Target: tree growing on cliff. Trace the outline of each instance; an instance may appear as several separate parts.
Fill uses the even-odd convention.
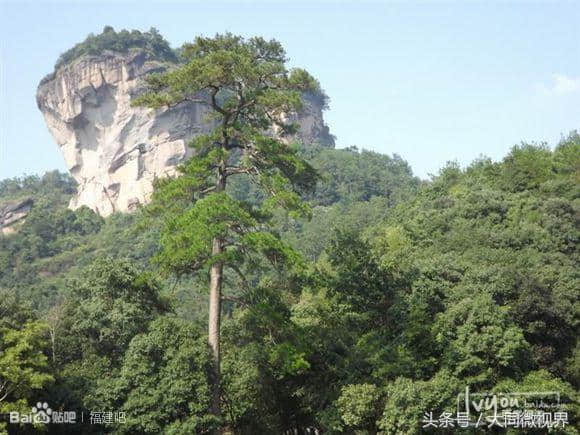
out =
[[[213,413],[220,414],[220,319],[225,270],[239,278],[240,286],[247,286],[247,272],[254,272],[268,263],[276,267],[297,262],[299,257],[271,231],[268,224],[273,210],[283,208],[296,215],[309,215],[309,207],[299,199],[302,193],[313,189],[319,177],[316,171],[297,154],[297,150],[284,140],[296,132],[297,125],[288,122],[288,116],[301,110],[303,93],[311,93],[325,98],[316,80],[303,69],[287,69],[285,52],[279,42],[256,37],[248,40],[229,34],[208,38],[200,37],[183,48],[184,65],[174,70],[148,77],[149,91],[135,100],[133,104],[155,108],[173,106],[188,102],[196,102],[209,108],[209,121],[215,126],[210,133],[197,136],[190,145],[196,150],[195,156],[179,167],[181,176],[160,181],[155,192],[151,209],[165,215],[165,225],[161,235],[161,250],[157,259],[165,269],[179,275],[209,271],[209,343],[213,357],[215,381],[214,386]],[[234,199],[226,189],[229,178],[248,176],[263,190],[265,199],[259,207]]]

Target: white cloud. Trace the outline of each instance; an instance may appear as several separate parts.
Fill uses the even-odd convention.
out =
[[[562,95],[576,92],[580,92],[580,76],[576,77],[569,76],[565,74],[556,73],[552,75],[552,83],[547,87],[544,86],[543,89],[548,93],[554,95]]]

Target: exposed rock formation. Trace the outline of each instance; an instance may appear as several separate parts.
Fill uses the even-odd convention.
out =
[[[0,205],[0,234],[5,235],[10,234],[15,232],[18,225],[22,223],[32,208],[33,201],[30,197],[18,200],[5,202]]]
[[[184,104],[175,108],[154,110],[130,106],[131,98],[142,90],[144,74],[165,70],[169,64],[151,60],[141,50],[133,50],[128,54],[109,52],[96,56],[85,56],[59,68],[54,75],[40,83],[37,93],[37,104],[43,114],[48,127],[60,148],[71,174],[78,183],[78,194],[71,200],[70,207],[74,209],[86,205],[105,217],[115,211],[127,211],[149,199],[154,179],[175,173],[176,165],[192,153],[186,144],[194,135],[209,131],[210,127],[204,116],[208,109],[199,103]],[[298,118],[301,128],[298,137],[305,143],[319,142],[333,147],[333,142],[323,121],[321,106],[313,99],[307,99],[303,112]]]

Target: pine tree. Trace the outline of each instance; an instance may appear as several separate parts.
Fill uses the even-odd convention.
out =
[[[214,366],[213,413],[220,414],[220,322],[224,269],[228,268],[245,282],[244,268],[259,267],[265,258],[274,266],[299,260],[297,254],[283,243],[269,230],[268,223],[274,210],[281,207],[296,215],[309,215],[309,206],[301,201],[301,194],[314,188],[319,177],[316,171],[298,155],[296,147],[288,145],[298,126],[287,121],[301,109],[305,93],[325,98],[316,80],[303,69],[287,69],[285,52],[279,42],[258,37],[247,39],[229,34],[209,38],[199,37],[194,42],[183,47],[184,64],[176,69],[148,77],[149,91],[136,99],[133,104],[155,108],[169,107],[194,101],[208,108],[209,121],[214,127],[210,133],[197,136],[191,143],[196,155],[179,167],[180,176],[158,182],[151,208],[165,214],[165,225],[161,235],[161,251],[157,258],[163,267],[177,274],[190,274],[209,269],[209,340]],[[226,190],[230,177],[250,177],[264,192],[264,201],[257,207],[232,197]]]

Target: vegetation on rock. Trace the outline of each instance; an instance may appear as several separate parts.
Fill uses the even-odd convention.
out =
[[[112,26],[105,26],[102,33],[95,35],[90,33],[84,41],[77,44],[60,55],[55,65],[54,72],[48,75],[41,80],[41,84],[53,79],[57,70],[62,66],[74,61],[74,60],[86,55],[98,56],[102,54],[106,51],[111,51],[119,53],[128,53],[130,49],[139,49],[146,53],[149,59],[175,63],[179,61],[178,53],[171,48],[169,44],[158,31],[158,30],[152,27],[149,31],[142,32],[138,30],[123,30],[116,32]]]

